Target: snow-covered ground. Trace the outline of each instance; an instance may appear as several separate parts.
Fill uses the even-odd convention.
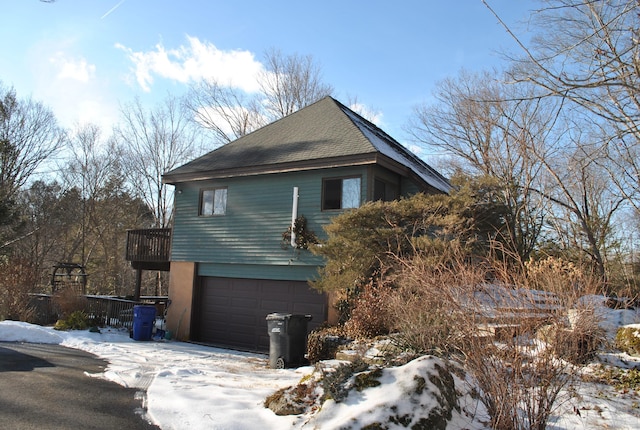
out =
[[[280,388],[296,384],[306,375],[312,373],[313,367],[294,369],[269,369],[266,356],[226,350],[174,341],[156,341],[140,342],[131,340],[126,332],[103,328],[99,334],[86,331],[59,332],[47,327],[12,321],[1,321],[0,326],[0,341],[43,343],[53,343],[90,352],[110,363],[103,374],[87,376],[104,378],[146,392],[147,419],[164,429],[279,429],[334,429],[348,425],[355,430],[367,425],[364,417],[379,409],[381,402],[388,401],[394,390],[391,384],[351,396],[339,405],[330,401],[314,416],[277,416],[263,405],[265,398]],[[606,385],[583,383],[578,389],[579,396],[562,405],[547,428],[554,430],[573,429],[640,429],[640,396],[631,390],[624,393]],[[483,428],[480,422],[454,417],[446,429]],[[402,384],[402,372],[385,374],[381,381],[396,384]],[[640,367],[640,360],[625,356],[627,365]],[[407,399],[406,404],[398,404],[398,410],[413,410]],[[619,360],[620,356],[615,355],[608,358]],[[422,360],[428,366],[429,360]]]

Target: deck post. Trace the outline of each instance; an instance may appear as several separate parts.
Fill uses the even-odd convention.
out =
[[[142,273],[143,269],[137,269],[136,272],[136,283],[134,295],[134,300],[139,302],[141,293]]]

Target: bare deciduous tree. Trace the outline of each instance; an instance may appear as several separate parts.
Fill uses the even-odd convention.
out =
[[[553,106],[546,106],[536,99],[528,100],[516,95],[515,91],[530,91],[530,88],[515,88],[507,86],[493,77],[491,73],[471,74],[463,71],[457,79],[446,79],[438,85],[435,95],[437,103],[433,105],[423,105],[416,108],[414,118],[408,130],[418,141],[432,148],[442,150],[455,157],[458,163],[453,166],[474,175],[496,178],[502,191],[502,202],[509,209],[504,231],[500,232],[509,249],[524,261],[535,247],[544,217],[544,209],[537,195],[531,193],[539,181],[540,162],[528,152],[530,147],[543,148],[546,134],[545,127],[554,111]]]
[[[256,100],[248,97],[240,91],[210,80],[204,80],[193,86],[185,100],[185,105],[192,113],[196,122],[205,128],[211,131],[216,142],[226,144],[266,124],[266,119],[261,113],[261,109]]]
[[[558,146],[552,157],[548,154],[544,156],[531,149],[532,156],[538,157],[545,170],[546,184],[542,184],[540,190],[542,196],[550,201],[556,207],[549,222],[555,230],[555,236],[570,249],[577,250],[583,254],[579,259],[588,258],[595,273],[603,279],[607,278],[606,257],[615,235],[614,226],[615,215],[623,206],[626,199],[617,192],[610,178],[596,162],[601,157],[592,152],[586,153],[584,148],[589,148],[591,136],[583,123],[583,127],[564,127],[562,144]]]
[[[218,144],[225,144],[251,132],[269,123],[292,113],[332,93],[333,87],[322,82],[320,69],[311,56],[292,55],[286,56],[277,50],[270,50],[265,56],[265,69],[256,78],[260,91],[255,94],[248,94],[225,83],[209,80],[202,81],[193,86],[185,99],[185,105],[191,112],[196,122],[210,130]]]
[[[10,200],[46,160],[60,149],[64,142],[65,136],[63,130],[58,127],[56,119],[52,112],[42,104],[29,99],[23,100],[19,99],[13,89],[5,89],[0,82],[0,200]]]
[[[55,117],[51,111],[43,105],[30,99],[19,99],[12,88],[5,88],[0,81],[0,226],[8,226],[16,221],[13,212],[18,192],[34,175],[39,167],[62,147],[65,139],[64,131],[58,127]],[[0,231],[0,250],[20,239],[22,233]]]
[[[503,23],[523,49],[524,57],[516,61],[519,67],[514,68],[513,78],[517,81],[534,83],[540,88],[545,96],[561,98],[587,112],[591,122],[599,124],[603,132],[599,143],[608,160],[600,164],[609,174],[623,196],[639,211],[640,170],[640,3],[636,0],[589,1],[577,0],[543,0],[541,9],[535,13],[533,22],[538,30],[538,34],[528,46]]]
[[[122,107],[122,124],[114,130],[114,135],[122,151],[122,161],[125,174],[135,192],[154,212],[156,227],[169,227],[172,220],[172,194],[168,186],[162,182],[162,175],[199,154],[200,148],[197,134],[185,111],[175,98],[169,97],[162,104],[151,110],[145,110],[139,100]]]
[[[84,197],[95,196],[111,176],[119,172],[120,168],[119,164],[120,160],[119,149],[115,146],[113,141],[103,142],[101,128],[94,124],[85,124],[77,127],[72,133],[69,140],[71,152],[72,153],[66,168],[62,170],[62,177],[69,186],[81,188]]]
[[[80,203],[80,191],[75,188],[65,189],[57,182],[46,183],[42,181],[35,181],[29,188],[21,191],[18,203],[25,230],[31,233],[13,245],[11,249],[12,257],[26,262],[33,271],[32,277],[38,286],[49,286],[52,265],[60,261],[72,261],[67,259],[71,249],[78,248],[80,244],[80,238],[78,225],[82,214]]]
[[[120,174],[119,156],[118,151],[113,142],[108,142],[105,147],[101,147],[101,128],[94,124],[85,124],[75,129],[70,138],[71,157],[66,168],[62,170],[62,176],[68,188],[75,188],[80,190],[81,196],[81,223],[77,232],[76,245],[69,250],[70,255],[60,256],[71,262],[74,257],[80,257],[81,264],[86,266],[96,245],[101,241],[102,232],[108,227],[96,221],[100,218],[98,203],[104,196],[104,189],[111,180]],[[88,235],[89,230],[92,234]]]
[[[269,50],[265,56],[265,69],[257,81],[262,89],[262,95],[265,99],[264,106],[271,120],[284,117],[332,93],[333,88],[329,85],[322,82],[320,68],[309,55],[303,56],[296,54],[285,56],[280,50]]]
[[[65,167],[61,170],[65,188],[77,194],[74,207],[66,208],[74,211],[72,228],[65,233],[62,244],[51,257],[58,261],[68,261],[81,262],[90,275],[88,291],[101,294],[131,294],[133,271],[121,252],[125,248],[126,230],[149,225],[153,222],[150,210],[141,199],[133,196],[124,176],[122,168],[122,149],[117,146],[115,139],[103,139],[101,129],[93,124],[84,124],[76,128],[70,136],[70,146],[72,154]]]

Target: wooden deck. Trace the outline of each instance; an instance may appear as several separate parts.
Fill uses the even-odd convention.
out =
[[[133,268],[139,270],[155,270],[168,271],[170,266],[171,238],[171,228],[155,228],[153,229],[127,230],[126,260],[131,262]]]

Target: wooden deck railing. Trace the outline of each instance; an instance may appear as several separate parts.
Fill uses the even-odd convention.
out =
[[[168,297],[160,296],[142,296],[139,301],[130,300],[111,296],[82,295],[84,305],[84,309],[82,309],[92,322],[100,326],[132,328],[133,318],[133,309],[135,305],[154,305],[156,308],[156,317],[163,318],[166,309],[170,303]],[[61,311],[53,298],[51,294],[31,294],[29,304],[33,314],[34,321],[39,324],[46,325],[54,323],[63,316]]]
[[[170,258],[171,238],[171,228],[156,228],[150,229],[127,230],[126,260],[134,262],[145,262],[164,263],[169,262]]]

